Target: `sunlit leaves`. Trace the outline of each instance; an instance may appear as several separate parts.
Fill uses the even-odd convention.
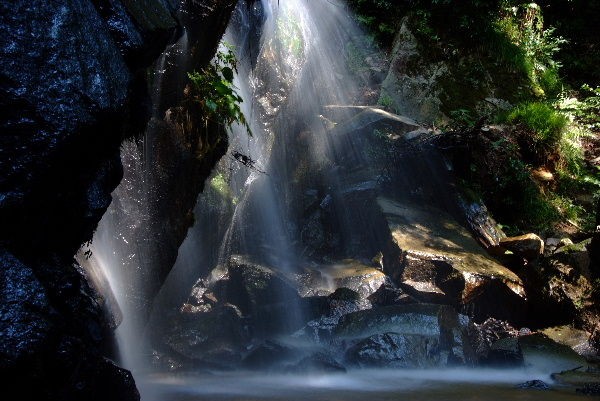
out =
[[[252,135],[250,127],[239,105],[243,102],[242,97],[237,93],[236,88],[233,82],[235,73],[237,73],[237,60],[234,54],[231,46],[226,45],[226,50],[218,52],[213,62],[201,70],[188,73],[188,76],[191,82],[193,100],[199,105],[205,123],[212,121],[222,124],[230,129],[233,124],[239,124],[245,127],[249,135]]]

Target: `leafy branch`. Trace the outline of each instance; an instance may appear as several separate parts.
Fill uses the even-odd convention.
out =
[[[235,73],[237,73],[237,61],[232,46],[225,44],[226,50],[217,52],[215,59],[204,68],[199,71],[194,71],[188,74],[191,84],[191,94],[192,98],[199,106],[202,113],[205,124],[212,120],[222,124],[229,128],[235,123],[239,124],[245,127],[248,135],[252,136],[252,132],[248,122],[241,109],[240,105],[243,101],[242,97],[237,93],[237,88],[233,82]]]

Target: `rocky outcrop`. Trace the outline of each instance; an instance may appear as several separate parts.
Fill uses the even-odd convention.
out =
[[[503,320],[518,321],[524,318],[525,294],[522,282],[517,275],[488,256],[472,237],[453,217],[439,209],[428,208],[410,203],[394,201],[381,197],[378,202],[396,246],[400,253],[398,264],[394,265],[392,258],[384,256],[384,260],[389,260],[386,270],[399,285],[410,295],[424,302],[433,302],[453,305],[480,322],[492,316]]]
[[[600,323],[598,319],[598,294],[594,283],[595,277],[592,272],[592,265],[587,246],[591,240],[587,240],[578,244],[568,245],[560,247],[551,255],[541,260],[536,264],[524,268],[521,273],[531,296],[530,302],[532,310],[532,317],[535,317],[537,324],[542,324],[547,326],[569,324],[574,323],[591,334]]]
[[[469,364],[473,362],[473,352],[466,333],[468,319],[464,316],[459,316],[451,307],[438,305],[420,304],[410,305],[392,306],[352,313],[342,317],[335,331],[337,338],[349,341],[355,340],[355,344],[346,350],[346,357],[349,362],[363,366],[410,367],[443,366],[450,364]]]
[[[7,346],[2,352],[3,361],[1,367],[6,392],[33,399],[105,399],[132,400],[140,398],[131,375],[104,357],[113,355],[111,330],[118,324],[118,316],[105,315],[109,301],[88,284],[89,276],[71,259],[83,242],[90,240],[95,227],[111,201],[111,192],[121,180],[122,172],[119,151],[122,138],[142,132],[149,117],[147,87],[145,70],[182,30],[176,15],[178,4],[170,0],[120,1],[87,0],[75,2],[13,2],[0,5],[0,25],[5,33],[0,40],[0,122],[3,133],[0,143],[0,216],[3,226],[0,238],[2,274],[0,343]],[[211,9],[219,9],[225,19],[232,2],[211,2]],[[206,40],[197,47],[207,46],[206,59],[220,37],[216,29],[211,42]]]
[[[195,361],[197,366],[203,366],[204,368],[217,367],[223,368],[240,362],[241,354],[248,339],[248,334],[244,328],[244,324],[241,311],[235,306],[228,303],[214,307],[207,311],[185,311],[177,316],[172,322],[170,329],[165,338],[165,342],[176,354]]]

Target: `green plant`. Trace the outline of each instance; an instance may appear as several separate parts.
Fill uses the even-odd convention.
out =
[[[466,109],[456,109],[458,110],[453,110],[449,113],[452,120],[453,124],[460,126],[473,127],[476,122],[475,117],[471,111]]]
[[[557,96],[563,86],[558,73],[561,65],[556,56],[563,44],[567,43],[566,39],[556,35],[553,27],[545,28],[540,7],[535,3],[529,3],[514,7],[506,7],[502,17],[493,24],[496,34],[496,40],[499,50],[500,59],[511,65],[517,70],[526,74],[530,82],[532,92],[538,97],[549,96]]]
[[[533,141],[535,145],[547,151],[556,146],[560,140],[569,122],[568,118],[564,114],[545,103],[541,102],[529,102],[516,107],[507,115],[507,122],[520,125],[533,134]]]
[[[191,84],[191,94],[193,101],[199,105],[205,124],[212,120],[230,129],[233,124],[239,124],[246,128],[248,135],[252,135],[251,129],[240,107],[243,100],[239,95],[233,82],[235,73],[237,73],[237,60],[230,45],[225,45],[225,50],[218,51],[213,61],[200,71],[194,71],[188,74]]]
[[[571,110],[576,120],[587,129],[591,131],[600,131],[600,86],[594,88],[587,84],[584,84],[581,88],[580,100],[575,99],[571,106]]]

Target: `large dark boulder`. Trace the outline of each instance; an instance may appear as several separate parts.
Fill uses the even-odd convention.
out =
[[[181,355],[188,359],[196,360],[200,366],[209,367],[225,367],[238,364],[241,360],[241,356],[248,338],[241,312],[236,306],[229,304],[224,304],[215,307],[206,312],[184,313],[179,314],[171,323],[170,329],[166,335],[164,341],[176,355]]]
[[[111,399],[136,401],[139,397],[133,378],[129,372],[117,366],[103,355],[111,354],[110,344],[111,336],[110,332],[115,326],[115,322],[104,310],[104,298],[88,285],[88,279],[78,264],[61,264],[60,260],[38,264],[27,264],[3,249],[0,254],[2,266],[0,273],[0,373],[3,379],[3,387],[7,394],[18,394],[24,399],[60,399],[71,400],[88,399],[92,400]]]
[[[175,0],[144,0],[18,1],[0,4],[0,114],[0,219],[2,226],[0,237],[2,276],[0,323],[3,387],[7,394],[18,394],[25,399],[101,399],[132,400],[140,399],[131,375],[104,358],[115,353],[111,331],[119,323],[119,317],[107,294],[101,295],[90,284],[88,275],[71,259],[81,244],[90,240],[98,222],[111,202],[111,193],[121,180],[122,168],[119,154],[122,138],[142,133],[150,114],[146,69],[183,30],[176,17],[179,5]],[[217,29],[204,34],[198,48],[204,59],[209,59],[223,30]],[[209,5],[223,16],[216,24],[225,25],[233,1],[189,1],[197,8]]]
[[[361,367],[372,367],[401,368],[430,367],[440,365],[440,353],[438,352],[439,344],[436,339],[429,338],[424,336],[394,333],[384,333],[371,336],[359,342],[346,351],[345,356],[346,360],[351,364]]]
[[[32,355],[39,352],[48,345],[49,335],[54,328],[53,319],[48,295],[43,286],[35,276],[32,270],[12,255],[3,251],[0,257],[2,265],[0,272],[0,331],[2,339],[0,343],[0,368],[6,369],[28,358]]]
[[[372,366],[377,365],[395,367],[442,366],[456,364],[470,364],[474,362],[474,354],[467,334],[468,318],[457,314],[452,307],[444,305],[420,304],[390,306],[350,313],[342,317],[334,331],[336,338],[351,345],[345,356],[352,362],[362,366]],[[393,351],[386,357],[386,350]]]

